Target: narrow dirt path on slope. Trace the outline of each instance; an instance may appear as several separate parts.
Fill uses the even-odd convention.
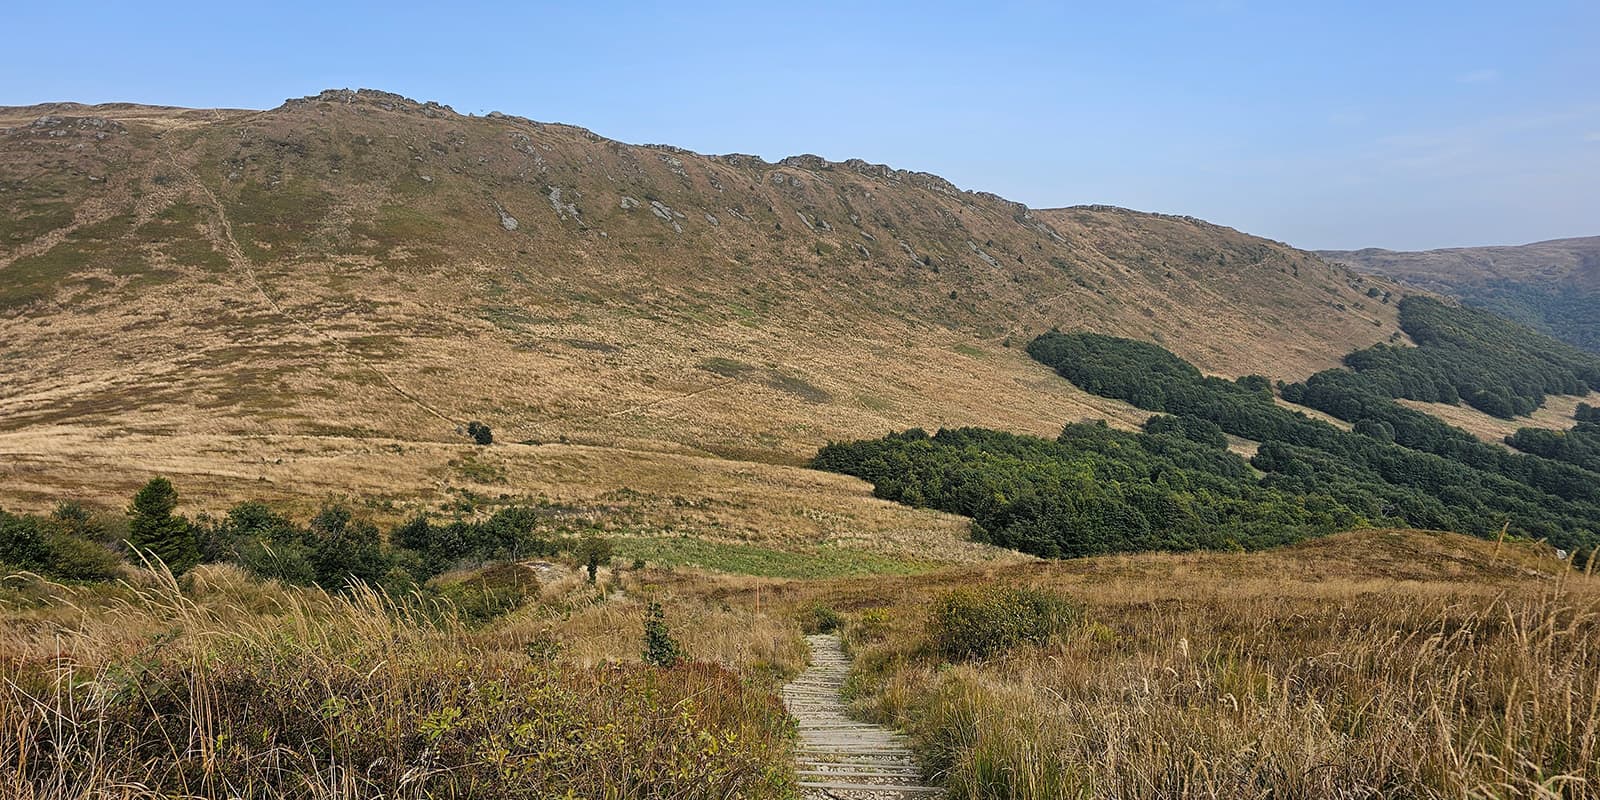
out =
[[[217,220],[223,239],[225,254],[234,267],[242,271],[246,278],[274,312],[310,335],[325,342],[346,358],[375,375],[396,394],[425,412],[453,426],[458,422],[405,389],[384,370],[354,352],[339,339],[318,329],[307,321],[291,314],[268,292],[256,273],[252,259],[246,254],[236,238],[224,204],[208,185],[193,171],[181,165],[172,154],[167,155],[174,168],[183,172],[186,178],[205,195]]]
[[[798,720],[800,737],[798,771],[803,797],[818,800],[886,800],[901,798],[944,798],[945,790],[923,784],[921,771],[903,735],[877,725],[849,719],[840,694],[850,666],[836,634],[807,636],[813,663],[781,692],[790,713]]]

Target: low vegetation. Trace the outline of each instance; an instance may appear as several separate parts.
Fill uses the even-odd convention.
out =
[[[737,614],[664,593],[644,607],[626,597],[650,588],[620,577],[601,590],[570,574],[541,586],[523,566],[534,600],[473,621],[446,598],[388,597],[359,584],[339,594],[258,580],[232,565],[201,565],[179,579],[162,570],[129,570],[120,583],[70,586],[18,574],[0,588],[0,796],[25,798],[287,797],[291,798],[432,797],[760,798],[793,796],[792,723],[772,692],[773,681],[798,669],[803,648],[796,631],[781,632],[765,618]],[[712,622],[743,637],[739,654],[699,628]],[[453,586],[500,585],[507,578],[490,573],[455,578]]]
[[[1593,582],[1543,563],[1568,577],[1535,577],[1522,549],[1495,551],[1493,544],[1444,535],[1399,532],[1356,534],[1271,553],[1105,559],[1041,567],[979,583],[970,575],[953,594],[931,595],[927,586],[882,593],[838,588],[832,601],[855,608],[846,625],[859,669],[852,683],[859,712],[910,731],[920,752],[957,798],[1194,798],[1593,797],[1600,785],[1600,593]],[[1082,610],[1049,636],[1014,637],[1004,646],[988,647],[987,625],[949,624],[1020,585],[1036,596],[1064,596]],[[949,648],[950,641],[971,641],[983,648]]]

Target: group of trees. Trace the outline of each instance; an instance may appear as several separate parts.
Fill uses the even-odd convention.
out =
[[[854,475],[872,482],[880,497],[973,517],[975,539],[1047,557],[1075,557],[1122,551],[1260,548],[1351,527],[1364,519],[1328,495],[1297,495],[1262,485],[1243,458],[1227,451],[1215,425],[1196,418],[1156,417],[1144,434],[1115,431],[1100,423],[1069,424],[1055,441],[976,428],[938,431],[933,437],[916,429],[877,440],[829,444],[814,458],[813,467]]]
[[[1083,386],[1151,410],[1193,415],[1217,424],[1224,432],[1263,443],[1252,465],[1270,474],[1264,484],[1288,491],[1328,495],[1366,517],[1393,518],[1413,525],[1482,533],[1495,531],[1509,518],[1514,531],[1573,549],[1594,542],[1600,527],[1600,475],[1579,465],[1506,450],[1484,442],[1425,413],[1401,405],[1377,391],[1367,377],[1349,370],[1330,370],[1281,389],[1284,399],[1317,408],[1354,424],[1349,432],[1274,404],[1269,391],[1255,392],[1256,378],[1233,382],[1203,377],[1179,358],[1153,345],[1090,334],[1047,333],[1030,345],[1030,353],[1068,378],[1117,372],[1122,378]],[[1474,319],[1483,312],[1434,305],[1428,314],[1444,309]],[[1531,353],[1565,346],[1536,340],[1523,349]],[[1432,317],[1435,329],[1447,327]],[[1539,335],[1518,329],[1527,338]],[[1465,323],[1452,329],[1471,330]]]
[[[1386,397],[1455,404],[1460,401],[1491,415],[1507,419],[1530,413],[1541,406],[1548,394],[1581,395],[1600,387],[1600,357],[1556,340],[1482,310],[1450,306],[1431,298],[1412,296],[1400,302],[1400,326],[1418,346],[1412,347],[1381,344],[1349,354],[1344,361],[1369,391]]]
[[[1591,352],[1600,352],[1600,292],[1576,290],[1572,285],[1544,286],[1515,281],[1492,281],[1481,284],[1457,287],[1457,293],[1469,304],[1495,313],[1540,331],[1557,339]]]
[[[419,514],[385,533],[344,505],[328,504],[303,525],[256,501],[235,504],[222,518],[188,518],[178,513],[179,495],[169,480],[155,477],[136,493],[126,513],[93,513],[77,503],[63,503],[49,516],[21,515],[0,511],[0,565],[69,580],[103,580],[116,576],[123,562],[160,561],[178,575],[200,563],[232,562],[261,577],[337,591],[359,582],[395,591],[408,591],[442,572],[464,564],[512,561],[567,552],[584,561],[591,574],[612,557],[608,540],[592,534],[580,540],[547,536],[540,525],[544,512],[528,506],[506,506],[484,519],[436,520]]]
[[[1415,298],[1403,302],[1403,320],[1424,355],[1382,348],[1351,357],[1357,368],[1325,371],[1300,384],[1280,385],[1284,399],[1314,407],[1352,423],[1349,431],[1278,405],[1269,381],[1256,375],[1233,381],[1204,376],[1188,362],[1153,344],[1090,333],[1047,333],[1030,343],[1028,353],[1088,391],[1159,412],[1140,434],[1119,433],[1100,426],[1068,425],[1056,442],[971,428],[928,435],[915,430],[868,442],[832,444],[818,453],[815,466],[867,478],[882,497],[972,516],[976,537],[1044,556],[1072,556],[1120,550],[1259,547],[1363,524],[1418,526],[1491,536],[1509,521],[1512,532],[1576,551],[1600,542],[1600,425],[1585,425],[1565,434],[1523,432],[1511,440],[1522,454],[1491,445],[1432,416],[1395,403],[1392,379],[1413,374],[1442,386],[1542,399],[1544,392],[1577,391],[1600,376],[1583,353],[1479,312]],[[1227,433],[1261,443],[1250,463],[1226,451]]]
[[[1507,443],[1521,451],[1550,459],[1567,463],[1600,474],[1600,423],[1584,421],[1567,431],[1556,431],[1534,428],[1522,428],[1506,439]]]
[[[1600,423],[1600,408],[1595,407],[1587,403],[1579,403],[1576,408],[1574,417],[1578,422]]]
[[[114,549],[114,542],[126,537],[126,528],[114,530],[77,503],[62,503],[47,517],[13,514],[0,510],[0,563],[15,569],[36,572],[60,579],[89,581],[109,579],[116,574],[121,562]]]

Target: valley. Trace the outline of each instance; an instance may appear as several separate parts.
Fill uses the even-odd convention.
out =
[[[885,775],[927,797],[1593,797],[1600,784],[1600,583],[1592,576],[1600,531],[1600,359],[1548,318],[1510,314],[1468,292],[1442,257],[1309,252],[1198,219],[1095,205],[1038,210],[922,172],[801,154],[778,161],[623,143],[582,128],[338,88],[262,110],[61,103],[0,109],[0,794],[33,800],[180,797],[837,797]]]

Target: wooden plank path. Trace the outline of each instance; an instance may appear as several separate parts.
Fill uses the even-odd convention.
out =
[[[944,798],[944,789],[926,785],[904,736],[881,726],[849,719],[840,695],[849,667],[836,634],[808,635],[812,664],[782,691],[784,702],[799,724],[800,741],[797,768],[803,797],[818,800],[886,800],[904,798]]]

